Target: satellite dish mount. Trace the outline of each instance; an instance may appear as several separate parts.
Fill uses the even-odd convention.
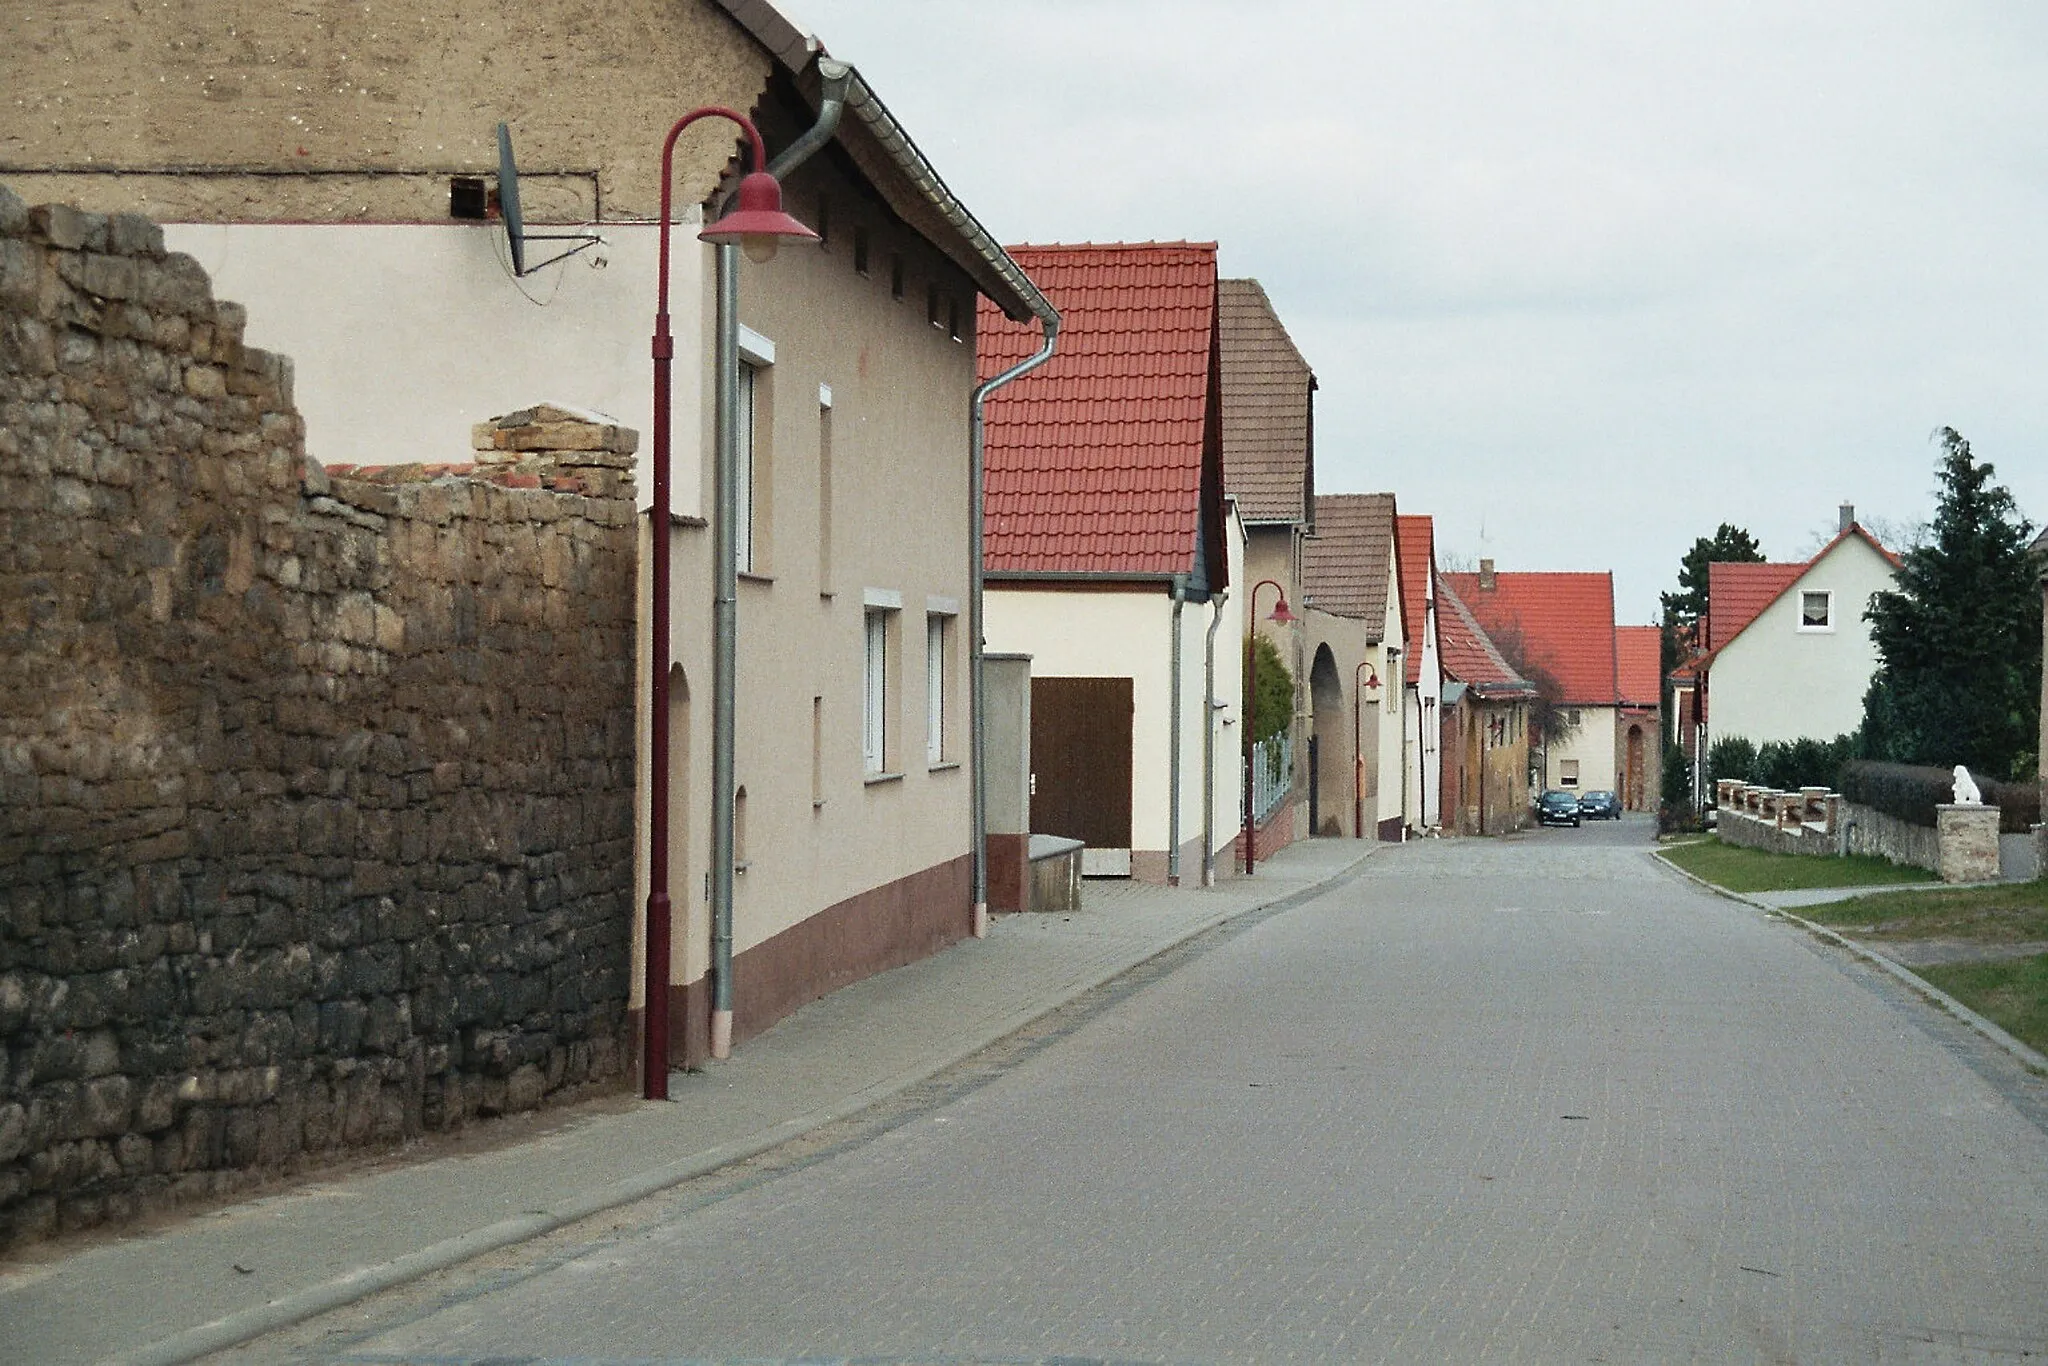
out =
[[[598,234],[589,232],[559,233],[528,233],[525,228],[516,167],[508,124],[500,122],[497,126],[499,160],[498,179],[498,203],[508,242],[514,276],[521,278],[601,244],[602,240]],[[574,245],[545,260],[528,264],[526,247],[529,242],[570,242]]]

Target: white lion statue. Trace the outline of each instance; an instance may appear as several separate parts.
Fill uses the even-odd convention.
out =
[[[1966,767],[1959,764],[1953,768],[1954,785],[1953,792],[1955,805],[1983,805],[1981,793]]]

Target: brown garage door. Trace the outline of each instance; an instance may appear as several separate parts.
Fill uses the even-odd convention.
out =
[[[1031,832],[1079,839],[1095,850],[1130,849],[1131,827],[1133,680],[1127,677],[1035,677],[1031,683],[1031,758],[1033,779],[1030,820]]]

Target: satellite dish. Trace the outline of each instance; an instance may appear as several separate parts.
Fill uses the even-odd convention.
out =
[[[508,124],[501,121],[497,126],[499,162],[498,173],[498,200],[515,277],[523,277],[599,244],[603,241],[598,234],[585,232],[561,234],[527,233],[519,193],[518,174]],[[578,245],[529,267],[526,262],[526,243],[531,241],[552,241],[573,242]]]

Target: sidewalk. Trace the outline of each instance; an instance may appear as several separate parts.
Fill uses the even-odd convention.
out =
[[[795,1014],[706,1071],[675,1076],[669,1103],[625,1103],[573,1120],[529,1142],[308,1184],[52,1260],[0,1267],[0,1362],[162,1364],[192,1359],[486,1252],[528,1239],[767,1149],[905,1089],[1173,946],[1235,916],[1316,891],[1340,878],[1374,850],[1373,843],[1327,839],[1296,844],[1261,864],[1257,874],[1202,891],[1092,881],[1079,913],[998,917],[987,940],[965,942],[926,960],[855,984]]]

